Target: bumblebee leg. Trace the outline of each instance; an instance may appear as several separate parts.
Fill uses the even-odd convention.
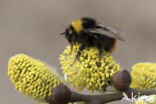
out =
[[[71,45],[71,49],[70,54],[71,55],[74,43],[76,39],[76,37],[74,35],[73,37]]]
[[[71,55],[73,47],[73,42],[71,45],[71,49],[69,55]]]
[[[99,63],[101,61],[103,53],[101,49],[99,49]]]
[[[79,48],[78,52],[73,63],[70,65],[72,66],[80,56],[81,55],[81,51],[85,48],[85,45],[83,43]]]

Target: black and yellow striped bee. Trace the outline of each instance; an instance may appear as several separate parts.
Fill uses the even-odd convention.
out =
[[[69,27],[64,31],[66,32],[61,33],[62,35],[64,34],[66,38],[71,45],[71,48],[77,41],[77,43],[81,43],[81,45],[77,54],[74,62],[73,63],[78,59],[81,53],[81,51],[87,47],[94,46],[99,50],[99,60],[101,60],[102,56],[102,51],[104,50],[108,52],[113,52],[116,46],[117,39],[118,40],[124,40],[122,35],[124,35],[118,30],[117,30],[106,24],[102,24],[94,19],[92,18],[86,17],[82,17],[84,18],[78,19],[76,20],[71,23]],[[71,50],[72,52],[72,49]]]

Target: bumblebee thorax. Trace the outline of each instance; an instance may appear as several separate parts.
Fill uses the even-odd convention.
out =
[[[82,24],[82,20],[80,19],[76,19],[78,20],[73,21],[71,24],[74,29],[77,33],[81,33],[80,32],[83,28]]]

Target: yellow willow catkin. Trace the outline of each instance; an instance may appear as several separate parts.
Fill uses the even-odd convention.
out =
[[[72,52],[71,53],[71,48],[69,45],[60,56],[60,62],[62,66],[63,73],[67,76],[68,81],[71,83],[71,87],[78,87],[78,91],[80,91],[84,88],[87,87],[92,93],[95,90],[102,92],[106,87],[110,85],[110,80],[111,82],[112,75],[120,69],[120,67],[107,52],[103,51],[103,55],[101,60],[99,63],[99,54],[98,49],[94,47],[90,47],[82,51],[80,56],[78,60],[71,66],[71,65],[74,61],[80,45],[78,44],[77,44],[73,46]]]
[[[10,78],[10,79],[14,85],[16,89],[27,96],[29,96],[36,100],[44,102],[46,102],[46,99],[53,94],[52,93],[52,92],[54,88],[58,85],[62,83],[62,81],[58,74],[52,69],[47,65],[26,55],[22,54],[17,54],[9,59],[8,66],[8,75]]]
[[[152,89],[156,89],[156,64],[154,63],[139,63],[135,64],[132,68],[131,77],[132,77],[132,81],[131,86],[132,88],[141,89],[148,89],[148,88]]]

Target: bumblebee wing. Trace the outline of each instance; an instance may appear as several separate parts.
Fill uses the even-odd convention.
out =
[[[87,32],[91,34],[98,34],[110,37],[111,38],[117,39],[123,41],[124,41],[123,35],[125,35],[123,33],[119,32],[114,29],[113,28],[110,32],[110,30],[107,30],[95,28],[96,29],[87,29]],[[112,30],[113,30],[114,31],[112,31]]]
[[[98,20],[96,21],[97,25],[96,23],[97,27],[96,28],[102,29],[110,32],[115,34],[120,33],[120,34],[124,32],[120,32],[122,31],[118,29],[111,26],[104,22]]]
[[[100,32],[99,33],[103,34],[109,37],[111,37],[111,38],[116,38],[116,39],[122,40],[123,42],[124,38],[123,37],[124,37],[125,33],[124,33],[120,30],[116,28],[115,28],[103,22],[97,21],[97,25],[94,31]],[[107,34],[105,32],[107,32]],[[104,31],[106,31],[104,32]],[[111,32],[109,33],[109,32]],[[97,30],[96,29],[97,29]],[[105,34],[104,33],[105,33]],[[111,34],[112,33],[112,34]]]

